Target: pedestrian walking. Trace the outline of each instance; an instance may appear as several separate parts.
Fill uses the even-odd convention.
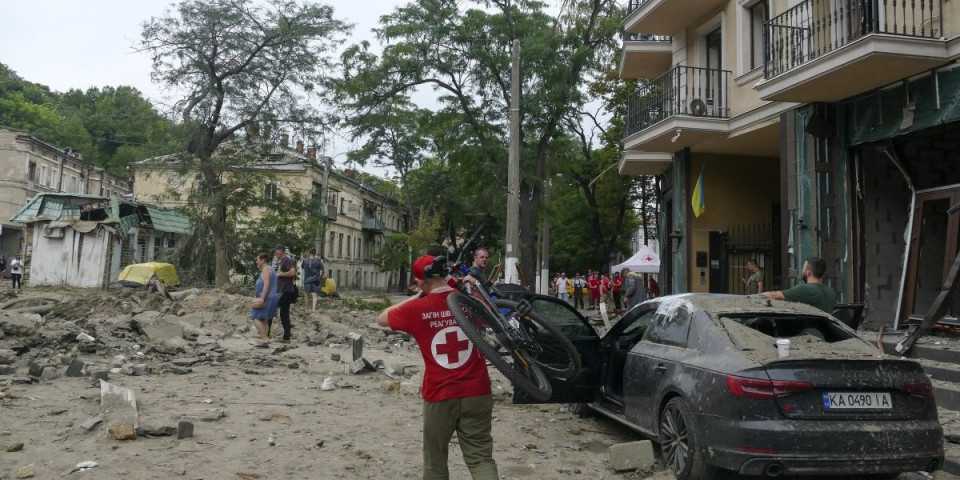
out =
[[[274,255],[279,261],[279,268],[277,274],[277,292],[280,297],[278,301],[280,318],[283,331],[282,343],[289,343],[292,329],[290,315],[290,306],[295,303],[299,295],[295,280],[297,275],[296,265],[293,260],[286,252],[286,247],[280,243],[274,247]]]
[[[419,346],[425,367],[421,391],[423,402],[423,479],[449,479],[448,458],[450,440],[455,432],[466,465],[473,480],[495,480],[499,478],[493,455],[492,422],[493,400],[490,381],[485,360],[480,352],[464,334],[448,308],[446,299],[454,291],[447,283],[448,268],[442,263],[434,263],[434,256],[421,256],[413,264],[412,271],[421,293],[388,308],[378,315],[378,325],[411,334]]]
[[[10,264],[10,271],[12,282],[12,288],[22,290],[22,276],[23,272],[24,264],[19,255],[14,257]]]
[[[764,291],[763,273],[755,259],[749,259],[746,263],[746,268],[750,273],[749,277],[745,278],[740,278],[745,287],[745,294],[748,295],[760,293]]]
[[[630,268],[623,268],[620,275],[624,278],[624,286],[623,288],[625,300],[625,308],[628,310],[634,306],[646,300],[646,291],[644,283],[638,274],[630,272]]]
[[[584,290],[586,286],[585,282],[580,273],[576,273],[574,278],[572,282],[573,287],[573,291],[574,307],[577,309],[581,309],[585,308],[584,303]]]
[[[0,256],[0,282],[2,282],[4,278],[5,271],[7,266],[7,260],[5,256],[1,255]]]
[[[255,295],[251,310],[250,317],[257,332],[260,340],[255,346],[265,348],[269,346],[269,322],[276,314],[278,308],[279,298],[276,287],[277,281],[277,273],[270,265],[270,255],[266,253],[260,253],[256,260],[256,264],[260,271],[260,275],[257,278],[254,289]]]

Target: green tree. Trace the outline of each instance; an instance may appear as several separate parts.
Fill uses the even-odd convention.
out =
[[[277,133],[280,126],[291,126],[306,134],[316,135],[324,124],[323,117],[307,102],[307,96],[323,83],[331,67],[327,55],[336,44],[339,35],[348,30],[347,24],[333,18],[333,10],[330,6],[286,0],[269,0],[262,2],[247,0],[185,0],[163,17],[150,19],[143,26],[141,47],[152,56],[155,82],[187,92],[175,108],[189,132],[186,159],[201,175],[205,187],[196,194],[208,197],[205,222],[209,225],[215,260],[215,284],[228,283],[231,250],[228,246],[228,212],[235,187],[231,184],[236,168],[250,165],[259,155],[213,155],[220,147],[246,128],[252,134],[268,135],[267,129]]]
[[[534,0],[453,2],[445,0],[425,0],[404,5],[382,19],[377,38],[385,45],[382,55],[371,54],[368,45],[360,44],[348,49],[343,56],[344,78],[337,86],[343,106],[359,125],[376,116],[383,106],[400,99],[405,101],[417,87],[430,87],[439,93],[440,113],[455,116],[459,128],[451,130],[463,140],[459,146],[435,155],[486,188],[486,201],[470,213],[487,213],[504,202],[506,178],[507,117],[510,103],[509,63],[512,40],[520,39],[524,90],[520,103],[523,153],[521,187],[521,262],[525,269],[532,273],[543,181],[553,141],[563,133],[565,119],[578,116],[584,101],[585,84],[598,68],[598,60],[615,53],[623,8],[614,0],[574,0],[564,3],[565,9],[555,17],[545,12],[543,3]]]

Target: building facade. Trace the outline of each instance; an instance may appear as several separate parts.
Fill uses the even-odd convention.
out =
[[[840,303],[864,303],[867,323],[901,327],[928,308],[957,252],[958,220],[945,211],[960,200],[960,144],[956,140],[960,123],[960,5],[946,0],[907,2],[888,0],[629,0],[620,76],[649,79],[631,96],[620,173],[660,175],[663,191],[662,232],[663,287],[672,292],[701,291],[737,293],[746,258],[758,258],[765,271],[765,283],[772,289],[788,288],[797,282],[804,258],[815,255],[828,260],[827,282],[837,289]],[[696,216],[692,198],[698,184],[704,194],[704,212]]]
[[[384,290],[406,286],[405,271],[380,272],[382,263],[377,258],[377,253],[383,248],[387,235],[409,231],[409,214],[406,207],[396,199],[364,184],[356,171],[334,169],[329,158],[317,158],[315,148],[303,149],[302,143],[298,142],[294,149],[272,146],[270,152],[255,162],[257,168],[267,174],[263,187],[263,195],[268,196],[298,192],[324,207],[320,210],[325,214],[315,220],[322,224],[321,235],[315,246],[330,277],[336,281],[339,289]],[[182,206],[189,190],[194,187],[194,178],[185,179],[176,173],[175,156],[147,160],[134,164],[134,199],[169,206]],[[254,207],[249,214],[252,219],[263,211]],[[291,252],[298,256],[302,252]]]
[[[26,254],[27,245],[25,224],[10,221],[16,212],[39,193],[67,193],[108,197],[112,195],[126,196],[132,193],[133,183],[128,179],[112,174],[82,159],[81,155],[69,148],[59,148],[32,137],[27,132],[0,126],[0,253],[6,256]]]

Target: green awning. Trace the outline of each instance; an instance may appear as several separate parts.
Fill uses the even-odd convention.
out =
[[[189,217],[185,214],[177,210],[165,209],[148,205],[144,205],[150,218],[150,222],[154,230],[169,233],[185,234],[189,233],[191,226]]]

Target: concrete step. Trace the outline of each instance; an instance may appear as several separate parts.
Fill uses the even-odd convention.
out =
[[[935,399],[938,407],[948,410],[960,411],[960,384],[942,380],[932,379],[931,381],[933,385]]]
[[[960,343],[953,341],[942,341],[939,346],[934,339],[923,339],[926,343],[916,344],[905,356],[912,359],[925,359],[940,362],[960,365]],[[884,352],[891,355],[898,356],[895,347],[903,337],[895,337],[893,338],[885,336],[883,342]]]
[[[944,464],[941,470],[950,474],[960,476],[960,443],[955,443],[960,441],[960,412],[953,410],[942,408],[938,408],[938,414],[940,422],[943,427],[945,440],[944,439],[945,459]]]

